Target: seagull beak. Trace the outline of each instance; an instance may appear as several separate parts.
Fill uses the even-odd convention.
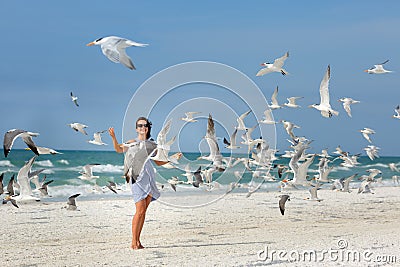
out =
[[[95,44],[94,42],[89,42],[91,43],[86,44],[86,46],[91,46]]]
[[[368,72],[368,70],[364,70],[364,72]]]
[[[307,106],[310,108],[311,108],[314,106],[312,105]]]
[[[32,150],[29,148],[25,148],[25,150]]]
[[[266,66],[266,63],[262,63],[259,65],[263,66]]]

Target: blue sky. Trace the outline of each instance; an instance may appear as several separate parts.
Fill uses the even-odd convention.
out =
[[[310,151],[319,152],[323,147],[333,151],[337,145],[354,154],[363,152],[362,148],[369,144],[358,131],[365,127],[374,128],[373,144],[381,148],[380,155],[399,155],[398,134],[400,121],[392,118],[396,106],[400,104],[399,78],[400,68],[399,46],[400,6],[399,1],[312,1],[287,3],[268,1],[239,2],[225,1],[205,1],[189,3],[189,1],[118,1],[118,7],[103,1],[71,1],[65,2],[43,1],[9,1],[1,3],[0,22],[2,56],[0,61],[1,115],[0,132],[5,133],[8,129],[18,128],[40,133],[34,140],[37,145],[59,149],[112,149],[111,140],[107,134],[103,138],[108,147],[98,147],[85,142],[91,138],[75,132],[66,125],[72,122],[87,123],[89,134],[114,126],[120,141],[125,112],[134,92],[151,76],[173,65],[193,61],[213,61],[233,67],[253,80],[269,101],[275,86],[280,88],[278,99],[283,103],[289,96],[304,96],[299,102],[301,109],[282,109],[274,112],[275,118],[289,120],[302,127],[294,133],[314,140]],[[88,42],[110,34],[149,44],[146,48],[131,47],[126,50],[138,69],[133,71],[112,62],[102,55],[99,47],[85,47]],[[339,116],[329,119],[323,118],[317,111],[306,107],[319,101],[319,84],[329,63],[331,67],[330,95],[332,107],[340,112]],[[196,151],[205,132],[206,119],[202,119],[190,130],[181,131],[180,148],[184,151]],[[216,87],[203,85],[197,88],[194,95],[218,99],[233,107],[239,115],[249,109]],[[291,54],[284,66],[290,74],[284,77],[277,72],[256,78],[261,63],[282,56],[287,50]],[[337,99],[346,96],[362,101],[352,107],[353,118],[348,118]],[[390,60],[384,67],[395,72],[387,75],[370,75],[362,71],[386,60]],[[279,124],[276,130],[276,145],[281,152],[288,149],[287,135]],[[152,117],[154,138],[168,114],[159,113]],[[190,88],[181,92],[174,100],[184,101],[193,98]],[[80,108],[76,108],[68,97],[71,90],[79,97]],[[222,123],[227,120],[223,112],[213,116]],[[163,101],[163,110],[176,103]],[[15,142],[15,148],[23,148],[24,144],[19,140]],[[223,138],[226,131],[217,129],[217,135]],[[256,121],[250,117],[248,122],[251,126]],[[226,132],[234,130],[227,125]]]

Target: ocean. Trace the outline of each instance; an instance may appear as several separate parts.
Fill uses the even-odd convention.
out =
[[[105,187],[109,180],[117,183],[123,188],[125,181],[122,176],[124,155],[111,151],[79,151],[59,150],[63,154],[49,155],[41,155],[37,157],[32,170],[45,169],[39,176],[41,180],[46,174],[46,181],[53,180],[48,189],[51,200],[63,200],[73,194],[79,193],[84,197],[90,198],[107,197],[125,197],[130,195],[129,189],[119,191],[117,196]],[[329,166],[334,166],[329,176],[330,180],[349,176],[356,173],[360,176],[369,174],[365,171],[371,168],[380,169],[383,183],[378,186],[393,186],[392,176],[400,174],[390,170],[388,163],[394,163],[400,166],[400,157],[381,157],[371,161],[366,155],[359,158],[360,165],[350,168],[340,166],[341,160],[330,161]],[[183,153],[184,157],[180,161],[179,168],[169,169],[153,164],[157,172],[157,183],[163,194],[182,194],[186,196],[192,194],[201,193],[206,190],[187,185],[178,185],[176,193],[166,181],[175,175],[181,180],[187,180],[183,175],[186,164],[189,163],[190,169],[194,172],[200,165],[204,169],[209,162],[202,160],[197,160],[199,153]],[[0,173],[4,173],[3,185],[6,186],[12,174],[17,175],[19,170],[34,154],[30,151],[13,149],[7,157],[0,160]],[[244,165],[240,163],[234,167],[229,168],[223,173],[214,173],[213,180],[218,182],[219,190],[225,192],[229,184],[236,181],[234,171],[245,171],[239,183],[248,185],[252,180],[252,174],[244,169]],[[93,167],[93,174],[100,177],[92,181],[81,180],[78,176],[85,164],[101,164]],[[279,182],[282,178],[275,182],[266,182],[262,185],[261,190],[278,190]],[[308,172],[311,177],[318,173],[318,157],[316,157]],[[289,158],[282,158],[273,163],[288,165]],[[277,169],[272,169],[271,174],[278,178]],[[245,155],[231,155],[235,157]]]

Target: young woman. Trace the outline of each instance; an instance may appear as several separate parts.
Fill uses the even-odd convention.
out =
[[[141,158],[134,163],[140,162],[144,164],[139,169],[130,174],[132,175],[127,175],[127,181],[130,183],[133,196],[135,202],[136,210],[132,220],[132,238],[131,249],[140,249],[144,248],[140,241],[140,236],[143,226],[147,209],[151,201],[157,199],[160,195],[155,182],[155,172],[150,160],[149,161],[146,152],[143,159],[142,153],[140,156]],[[146,117],[139,117],[136,122],[136,126],[137,138],[127,141],[128,146],[126,145],[119,144],[115,136],[114,127],[109,127],[109,133],[113,141],[115,151],[119,153],[126,152],[130,154],[130,156],[136,157],[134,147],[138,148],[142,142],[142,147],[150,147],[152,151],[156,146],[154,141],[150,141],[151,123]],[[168,162],[153,161],[158,165],[166,164]],[[132,147],[132,151],[128,151],[131,149]]]

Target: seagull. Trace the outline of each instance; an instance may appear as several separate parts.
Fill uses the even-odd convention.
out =
[[[347,113],[349,117],[352,117],[351,112],[351,110],[350,105],[353,104],[360,103],[360,101],[354,100],[352,98],[344,97],[342,99],[341,97],[338,101],[343,103],[343,107]]]
[[[77,197],[81,194],[77,193],[79,194],[75,194],[69,197],[67,202],[67,206],[63,207],[66,208],[68,210],[77,210],[76,201],[75,202],[76,197]]]
[[[375,134],[375,131],[369,128],[365,128],[361,130],[359,130],[362,134],[365,139],[370,143],[372,143],[372,142],[369,135],[371,134]]]
[[[195,181],[193,182],[193,186],[198,188],[200,184],[203,184],[203,179],[201,175],[201,166],[199,166],[199,167],[193,174],[195,178]]]
[[[35,186],[35,190],[34,188],[33,192],[40,192],[40,190],[38,189],[42,188],[43,185],[47,177],[44,174],[44,178],[40,181],[39,180],[39,174],[46,169],[39,169],[39,170],[32,172],[29,173],[28,177],[31,183],[32,182]]]
[[[201,113],[202,112],[187,112],[185,113],[186,117],[182,117],[181,120],[188,122],[195,122],[198,120],[193,119],[193,115]]]
[[[289,168],[285,165],[281,164],[275,164],[274,163],[273,168],[278,168],[278,177],[281,178],[282,178],[282,175],[284,171],[288,169]]]
[[[48,184],[52,183],[55,180],[50,180],[44,183],[43,184],[41,188],[39,188],[39,192],[40,191],[42,196],[49,196],[48,191]]]
[[[349,192],[350,194],[350,190],[349,188],[350,182],[359,174],[354,174],[350,176],[343,180],[342,188],[341,191],[345,192]]]
[[[39,154],[39,155],[52,154],[50,155],[60,154],[64,154],[62,153],[50,148],[42,147],[36,146],[38,147],[36,147]],[[26,148],[25,150],[31,150],[30,148]]]
[[[400,172],[396,165],[396,163],[389,163],[388,165],[391,171],[396,172]]]
[[[226,146],[225,147],[232,150],[235,149],[241,148],[239,147],[241,146],[237,146],[236,143],[236,137],[238,129],[236,128],[230,137],[230,141],[228,141],[224,136],[224,140],[223,141]]]
[[[83,129],[88,127],[89,126],[79,123],[71,123],[67,125],[69,126],[74,130],[78,132],[78,131],[85,135],[87,135],[87,132]]]
[[[205,138],[209,147],[210,153],[208,156],[201,156],[197,159],[209,160],[207,161],[212,161],[214,166],[221,170],[225,168],[222,167],[222,156],[218,146],[216,134],[215,130],[214,121],[211,114],[209,114],[207,128]]]
[[[278,86],[277,86],[273,93],[271,97],[271,105],[269,105],[269,108],[273,110],[276,109],[282,108],[282,106],[280,106],[277,100],[278,90]]]
[[[2,204],[8,204],[6,203],[11,202],[13,206],[16,206],[14,207],[19,208],[15,199],[11,198],[11,196],[7,196],[2,200]]]
[[[101,134],[102,134],[108,130],[102,130],[104,131],[100,131],[93,134],[94,139],[92,140],[88,140],[87,142],[92,144],[99,145],[107,145],[107,144],[103,142],[101,138]]]
[[[168,120],[165,125],[158,134],[157,137],[157,153],[155,156],[149,157],[153,160],[159,161],[166,162],[173,160],[172,158],[169,158],[168,154],[170,150],[170,146],[172,145],[176,138],[176,136],[171,139],[168,141],[166,141],[166,137],[170,130],[172,122],[172,119]]]
[[[296,128],[300,128],[300,127],[289,121],[283,120],[279,121],[282,123],[284,128],[288,134],[292,139],[296,139],[296,137],[293,132],[293,129]]]
[[[273,118],[272,116],[272,112],[270,108],[267,108],[264,112],[264,118],[258,122],[261,122],[259,123],[270,124],[276,124],[276,123]]]
[[[14,196],[15,194],[14,188],[13,183],[14,185],[15,174],[13,174],[9,181],[7,185],[7,192],[3,192],[11,196]]]
[[[320,111],[322,116],[325,117],[332,117],[332,115],[334,115],[338,116],[339,112],[332,109],[330,103],[329,90],[330,70],[330,66],[329,64],[326,72],[321,82],[319,92],[320,90],[320,104],[314,104],[309,106],[309,107],[314,108]]]
[[[262,69],[255,75],[258,76],[262,76],[269,73],[276,72],[281,72],[283,76],[289,73],[284,69],[282,68],[286,59],[289,57],[289,52],[285,52],[287,53],[283,56],[275,60],[273,64],[269,63],[263,63],[260,65],[266,67]]]
[[[244,118],[250,114],[251,110],[249,110],[239,116],[237,119],[238,126],[235,128],[238,130],[245,130],[249,129],[245,126],[244,122]]]
[[[311,184],[312,187],[309,189],[310,197],[305,199],[306,200],[312,200],[317,201],[319,202],[323,200],[321,199],[319,199],[317,195],[317,190],[319,190],[321,185],[320,183],[319,183],[315,185]]]
[[[41,200],[37,198],[32,196],[32,189],[30,185],[29,177],[28,177],[32,166],[37,156],[35,155],[27,162],[24,165],[19,171],[17,177],[17,182],[20,187],[20,193],[18,196],[14,196],[13,198],[18,201],[29,201],[33,200],[37,201]]]
[[[88,164],[84,166],[83,167],[84,172],[78,172],[81,174],[78,178],[82,179],[83,180],[90,180],[95,179],[100,177],[98,176],[93,176],[92,169],[93,166],[96,166],[101,164],[95,163],[93,164]]]
[[[396,110],[394,110],[396,114],[391,116],[394,118],[400,119],[400,105],[399,105],[394,109]]]
[[[19,129],[12,129],[8,131],[7,131],[4,136],[3,146],[4,152],[5,157],[7,157],[10,152],[14,142],[16,138],[21,137],[22,139],[31,150],[37,155],[39,155],[37,148],[32,139],[32,137],[35,137],[39,135],[39,133],[34,133],[27,131]]]
[[[285,205],[286,201],[290,201],[290,196],[288,195],[280,195],[279,206],[280,211],[282,215],[284,215],[285,207]]]
[[[366,152],[368,156],[371,160],[374,160],[375,158],[379,158],[378,151],[380,148],[376,146],[372,145],[368,145],[368,146],[363,149],[366,151]]]
[[[72,92],[70,92],[72,102],[74,102],[74,103],[78,108],[79,106],[78,102],[77,104],[78,97],[74,96]]]
[[[297,103],[296,105],[296,101],[297,99],[301,99],[304,97],[289,97],[291,98],[287,98],[288,102],[283,104],[284,105],[287,107],[294,108],[298,108],[300,107]]]
[[[187,184],[193,184],[193,174],[191,170],[190,171],[190,167],[189,163],[187,164],[186,164],[185,168],[185,172],[184,174],[180,174],[184,176],[185,176],[187,180]]]
[[[114,182],[110,181],[109,181],[107,185],[106,186],[106,187],[116,194],[118,194],[116,190],[117,188],[116,189],[116,184]]]
[[[136,69],[129,56],[126,54],[125,49],[131,46],[140,47],[144,47],[149,44],[140,43],[123,38],[114,36],[109,36],[107,37],[100,38],[94,41],[87,44],[87,46],[100,45],[102,51],[105,56],[110,60],[115,63],[121,63],[127,67],[132,70]]]
[[[374,66],[374,67],[367,70],[364,70],[364,72],[367,72],[369,74],[383,74],[392,72],[393,71],[385,70],[383,67],[383,65],[387,63],[390,60],[386,60],[385,62],[375,65]]]

